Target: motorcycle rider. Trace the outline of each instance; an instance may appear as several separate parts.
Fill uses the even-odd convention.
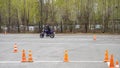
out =
[[[46,25],[45,27],[45,31],[48,35],[49,34],[51,30],[49,25]]]

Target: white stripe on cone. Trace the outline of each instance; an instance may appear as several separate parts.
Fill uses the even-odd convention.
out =
[[[107,62],[108,66],[110,66],[110,62]]]
[[[117,68],[119,68],[119,65],[114,66]]]

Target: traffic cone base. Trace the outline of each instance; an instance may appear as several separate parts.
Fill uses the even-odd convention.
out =
[[[109,62],[109,60],[104,60],[104,62]]]
[[[119,65],[114,66],[117,68],[119,68]]]
[[[22,58],[21,62],[27,62],[26,58]]]
[[[12,52],[17,53],[19,51],[16,49]]]
[[[33,59],[32,58],[28,58],[28,62],[33,62]]]
[[[64,62],[69,62],[68,59],[64,59]]]

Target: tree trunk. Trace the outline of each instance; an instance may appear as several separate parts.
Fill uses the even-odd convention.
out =
[[[9,0],[8,6],[8,10],[9,18],[7,28],[8,26],[8,32],[10,32],[10,28],[11,20],[11,0]]]
[[[40,16],[39,29],[39,34],[42,30],[43,22],[43,1],[41,0],[39,0],[39,6]]]
[[[1,25],[2,21],[1,16],[1,12],[0,15],[0,34],[2,32]]]
[[[20,32],[20,26],[19,21],[18,12],[18,8],[16,12],[17,12],[17,25],[18,29],[17,30],[19,34]]]
[[[26,32],[26,0],[24,0],[24,15],[23,19],[24,17],[23,22],[23,27],[24,25],[23,29],[23,32]]]
[[[61,33],[63,33],[63,24],[61,20]]]
[[[28,13],[27,22],[26,27],[27,25],[27,30],[29,33],[29,10],[28,8]]]
[[[88,23],[85,23],[85,33],[89,32],[88,31]]]

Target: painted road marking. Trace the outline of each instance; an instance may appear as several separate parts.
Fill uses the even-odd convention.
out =
[[[103,61],[69,61],[72,63],[103,63]],[[63,61],[35,61],[32,63],[61,63],[65,61]],[[20,61],[0,61],[0,63],[23,63]]]

